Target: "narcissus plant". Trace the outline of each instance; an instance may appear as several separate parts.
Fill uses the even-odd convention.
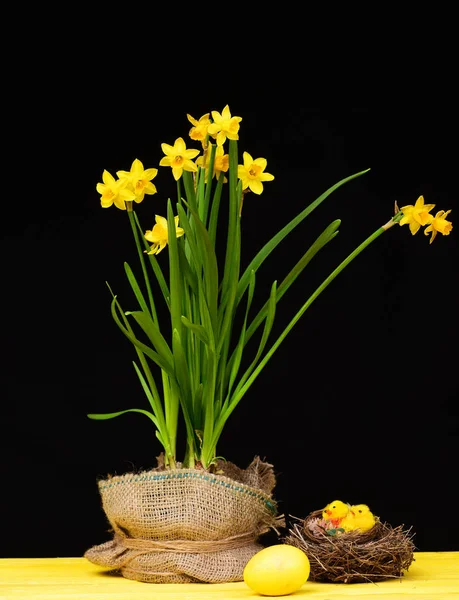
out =
[[[165,466],[170,469],[177,466],[209,468],[216,461],[219,439],[229,418],[285,338],[313,302],[345,267],[380,235],[395,225],[408,225],[413,235],[423,226],[432,243],[437,234],[449,235],[453,225],[447,220],[450,210],[431,215],[434,204],[425,204],[422,196],[412,205],[403,206],[387,223],[375,231],[332,271],[302,305],[279,336],[273,340],[271,335],[278,304],[315,255],[337,235],[341,220],[332,221],[297,261],[281,283],[273,281],[267,299],[258,310],[253,309],[258,269],[284,239],[331,194],[346,183],[367,173],[368,169],[353,174],[332,186],[281,228],[242,269],[241,223],[246,210],[259,210],[256,204],[244,200],[251,192],[255,201],[274,177],[269,171],[267,159],[244,151],[240,163],[238,149],[239,134],[242,118],[231,114],[228,105],[221,112],[211,111],[196,119],[188,114],[190,145],[197,144],[200,148],[191,148],[181,136],[173,144],[161,143],[163,154],[158,166],[171,170],[177,189],[177,201],[167,200],[166,214],[158,215],[156,198],[152,201],[152,229],[144,229],[133,206],[158,193],[154,182],[159,170],[135,158],[129,170],[118,170],[116,179],[105,169],[96,187],[102,208],[116,207],[127,212],[140,264],[140,278],[126,262],[125,270],[136,305],[127,310],[116,295],[112,293],[111,311],[115,323],[131,343],[137,359],[134,368],[147,401],[147,408],[120,407],[115,413],[87,415],[92,419],[103,420],[133,412],[143,414],[150,419],[163,450]],[[177,436],[180,421],[185,425],[186,447],[183,458],[177,456]],[[157,303],[166,306],[167,318],[159,321]],[[256,334],[258,342],[247,344]]]

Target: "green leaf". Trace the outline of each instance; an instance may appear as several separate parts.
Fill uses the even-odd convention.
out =
[[[271,288],[270,296],[268,301],[267,316],[262,336],[260,343],[254,362],[257,362],[263,351],[266,344],[273,325],[276,311],[276,305],[277,301],[276,297],[277,289],[277,283],[278,282],[274,281]]]
[[[229,305],[229,311],[226,310],[226,306],[222,306],[222,311],[232,316],[233,312],[232,308],[233,302],[233,288],[239,279],[240,257],[241,250],[240,237],[240,204],[242,184],[238,180],[237,176],[238,168],[238,145],[236,140],[229,140],[229,210],[226,249],[223,277],[221,287],[221,296]],[[225,335],[229,324],[226,320],[223,330]],[[247,287],[250,276],[250,270],[247,275]],[[220,348],[223,342],[219,343],[218,347]]]
[[[166,428],[162,407],[158,400],[160,399],[154,397],[151,392],[144,377],[143,376],[139,368],[134,361],[133,364],[139,379],[142,387],[153,410],[153,413],[158,422],[157,426],[159,430],[164,431]]]
[[[149,366],[145,355],[135,344],[134,347],[148,383],[150,393],[154,400],[154,407],[151,403],[152,408],[156,407],[155,413],[161,423],[164,423],[164,415],[157,387]],[[127,318],[122,311],[118,303],[115,305],[117,306],[124,323],[124,328],[132,335],[134,334]],[[168,376],[164,370],[161,370],[163,378]],[[116,298],[109,286],[111,294],[112,292],[113,299],[116,303]],[[112,304],[112,310],[114,308]],[[133,365],[137,368],[135,364]],[[115,316],[116,318],[116,311]]]
[[[184,230],[184,237],[189,245],[192,260],[189,264],[195,274],[199,274],[202,266],[201,262],[201,258],[198,250],[195,232],[188,217],[187,213],[181,204],[177,204],[177,213],[179,217],[179,224]]]
[[[370,244],[385,231],[384,227],[380,227],[354,250],[347,258],[342,261],[322,283],[302,306],[282,332],[245,383],[234,396],[238,397],[231,400],[237,404],[242,397],[248,390],[274,353],[304,313],[317,298],[345,267],[349,264]]]
[[[195,333],[195,334],[204,344],[209,345],[210,341],[205,328],[201,325],[192,323],[188,318],[182,315],[181,319],[183,324],[189,329]]]
[[[175,377],[173,366],[160,355],[148,346],[137,339],[133,332],[128,330],[121,322],[116,312],[117,307],[122,314],[121,308],[115,296],[112,302],[112,315],[115,322],[126,337],[140,350],[156,363],[160,368],[164,370],[173,377]]]
[[[242,297],[249,282],[250,274],[251,270],[257,270],[267,257],[286,236],[298,225],[334,191],[346,183],[368,172],[370,168],[343,179],[331,187],[303,210],[300,214],[295,217],[272,238],[265,245],[257,254],[249,264],[239,281],[236,302],[238,305]]]
[[[197,294],[197,278],[195,273],[191,268],[190,264],[184,250],[181,245],[178,245],[179,261],[180,269],[183,274],[185,279],[188,283],[192,290],[195,295]],[[187,237],[187,240],[190,245],[190,237]],[[182,219],[180,222],[182,223]]]
[[[211,211],[208,228],[209,233],[209,237],[211,241],[213,247],[215,248],[216,244],[217,228],[221,197],[223,187],[224,175],[225,174],[221,173],[218,179],[216,188],[215,189],[213,197]]]
[[[189,412],[191,405],[191,401],[192,395],[191,390],[189,370],[186,358],[178,331],[175,328],[173,332],[174,346],[174,361],[176,378],[181,390],[181,396],[185,403]]]
[[[248,316],[253,298],[255,287],[255,272],[252,270],[249,286],[249,290],[244,320],[239,339],[233,354],[234,359],[230,360],[230,371],[228,389],[228,397],[229,397],[239,370],[245,343],[245,338]]]
[[[211,318],[213,330],[216,332],[217,326],[217,313],[218,291],[218,267],[217,260],[214,248],[207,231],[197,213],[190,205],[189,209],[194,219],[197,231],[197,240],[201,255],[204,269],[204,285],[208,307]]]
[[[203,387],[203,393],[202,404],[204,411],[204,423],[201,450],[204,457],[205,465],[210,458],[209,454],[214,454],[214,449],[210,446],[213,436],[215,405],[215,383],[216,375],[215,354],[209,347],[207,353],[205,383]]]
[[[238,188],[238,179],[237,175],[238,169],[238,144],[236,140],[230,140],[229,144],[229,205],[228,232],[227,239],[227,250],[225,258],[225,265],[224,269],[225,275],[231,271],[231,264],[233,260],[233,242],[235,235],[235,230],[237,222],[240,218],[240,199],[237,188]],[[226,278],[224,275],[224,286]]]
[[[194,444],[195,431],[196,427],[192,417],[193,413],[192,399],[189,372],[179,333],[175,328],[173,331],[174,355],[176,379],[180,390],[180,402],[185,423],[188,443]]]
[[[95,413],[87,414],[87,417],[93,420],[108,420],[130,412],[140,413],[145,415],[150,418],[150,419],[155,425],[158,429],[158,424],[157,420],[154,415],[150,412],[142,409],[126,409],[126,410],[110,413],[99,414]]]
[[[291,270],[279,286],[276,293],[276,305],[286,292],[316,254],[321,249],[338,234],[338,228],[341,224],[341,220],[335,220],[325,229]],[[244,345],[246,345],[260,325],[266,317],[270,300],[268,299],[259,311],[248,327],[246,332]],[[234,351],[229,363],[233,360]]]
[[[162,444],[166,451],[166,455],[170,456],[175,454],[175,442],[173,448],[172,446],[171,439],[175,439],[175,429],[170,432],[167,426],[163,409],[158,397],[154,397],[150,390],[146,381],[136,363],[133,363],[140,382],[153,410],[157,430],[161,436]]]
[[[173,360],[172,353],[166,341],[160,332],[158,325],[153,321],[149,313],[138,311],[126,311],[125,314],[132,316],[147,336],[157,351],[163,358],[167,362],[172,364]]]
[[[125,271],[132,289],[142,311],[146,313],[150,314],[150,312],[147,304],[132,270],[126,261],[124,264]]]
[[[161,444],[165,449],[166,451],[166,446],[160,433],[157,429],[155,433],[157,438]]]
[[[228,393],[228,397],[224,404],[222,411],[222,415],[226,415],[225,420],[230,416],[236,406],[242,398],[239,392],[255,368],[262,354],[265,347],[274,322],[276,309],[276,291],[277,283],[275,280],[272,285],[268,303],[267,316],[263,332],[256,355],[239,382],[232,397]]]
[[[238,286],[238,279],[240,263],[241,237],[240,239],[240,219],[236,225],[234,231],[233,249],[234,253],[234,257],[231,268],[233,269],[228,276],[227,280],[226,287],[222,287],[222,298],[219,309],[219,331],[217,349],[217,356],[222,350],[226,346],[223,352],[227,352],[229,344],[228,332],[230,332],[233,323],[236,306],[236,298]]]
[[[195,429],[202,429],[203,416],[202,415],[202,406],[203,386],[201,382],[195,390],[193,401],[193,421]]]

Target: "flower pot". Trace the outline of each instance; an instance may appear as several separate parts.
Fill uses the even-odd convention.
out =
[[[249,559],[263,547],[256,539],[270,529],[283,524],[283,519],[277,515],[277,506],[271,495],[275,482],[272,466],[262,462],[257,456],[245,471],[229,463],[219,462],[213,472],[202,469],[177,468],[173,470],[157,469],[111,477],[98,482],[103,509],[112,528],[113,538],[86,551],[85,557],[93,563],[116,570],[124,577],[144,582],[167,583],[196,582],[227,582],[242,581],[244,568]]]

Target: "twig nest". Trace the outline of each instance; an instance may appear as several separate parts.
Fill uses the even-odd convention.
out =
[[[283,541],[303,550],[309,558],[311,570],[309,580],[319,582],[346,583],[373,582],[402,577],[413,561],[415,548],[411,528],[405,530],[403,526],[393,527],[377,519],[375,525],[366,532],[353,531],[331,535],[320,526],[322,519],[322,510],[311,512],[305,519],[293,518],[296,522],[290,527]]]

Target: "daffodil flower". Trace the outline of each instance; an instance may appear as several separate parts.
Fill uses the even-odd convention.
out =
[[[155,219],[156,223],[152,230],[147,230],[144,236],[146,240],[152,243],[152,245],[148,254],[159,254],[168,243],[168,226],[167,219],[159,215],[155,215]],[[184,233],[184,229],[178,226],[179,217],[175,215],[174,219],[175,223],[176,237],[181,237]]]
[[[182,137],[175,139],[174,147],[164,143],[161,144],[161,148],[166,156],[160,160],[160,166],[168,166],[172,167],[173,178],[177,181],[182,175],[184,170],[187,171],[196,172],[198,169],[196,165],[192,160],[194,158],[199,154],[199,150],[193,149],[186,149],[186,145]]]
[[[239,124],[242,119],[241,117],[232,117],[228,104],[226,105],[221,114],[216,111],[212,111],[212,115],[213,123],[208,126],[207,132],[215,139],[218,146],[222,146],[227,138],[231,140],[239,140],[238,133],[240,126]]]
[[[145,170],[143,164],[139,159],[135,159],[132,164],[130,171],[125,171],[121,170],[116,173],[120,180],[126,181],[126,187],[134,192],[135,196],[135,202],[139,203],[143,200],[145,194],[152,195],[157,192],[156,186],[151,181],[157,175],[158,170],[154,168],[150,168]]]
[[[250,154],[244,151],[243,156],[243,165],[238,165],[238,177],[242,182],[242,189],[245,190],[248,188],[253,192],[259,195],[263,190],[263,181],[272,181],[275,177],[272,175],[264,172],[267,165],[267,162],[265,158],[258,158],[254,160]]]
[[[212,178],[215,177],[218,179],[221,173],[226,173],[229,168],[229,155],[224,153],[223,146],[217,146],[215,154]],[[205,168],[205,181],[208,182],[208,177],[209,165],[212,147],[212,143],[209,143],[204,155],[197,158],[196,164],[202,168]],[[226,184],[227,180],[225,176],[223,182]]]
[[[200,117],[199,121],[193,118],[191,115],[187,114],[187,118],[193,126],[189,132],[190,138],[197,141],[201,141],[203,148],[205,147],[205,141],[208,134],[208,127],[211,123],[209,116],[210,113],[206,113],[206,114]]]
[[[440,210],[436,214],[429,226],[424,230],[424,234],[428,236],[430,232],[431,234],[429,243],[432,243],[436,236],[438,232],[444,235],[449,235],[452,229],[452,223],[446,219],[451,210],[446,211]]]
[[[105,169],[102,176],[103,183],[98,183],[96,187],[98,193],[101,194],[101,205],[103,208],[107,208],[115,204],[116,207],[122,210],[126,210],[126,201],[133,201],[136,197],[134,192],[126,187],[128,181],[116,179]]]
[[[416,234],[420,227],[431,223],[434,218],[429,212],[435,207],[435,204],[424,204],[424,198],[421,194],[414,205],[409,205],[403,206],[400,210],[403,214],[402,218],[399,222],[400,226],[408,224],[412,235]]]

